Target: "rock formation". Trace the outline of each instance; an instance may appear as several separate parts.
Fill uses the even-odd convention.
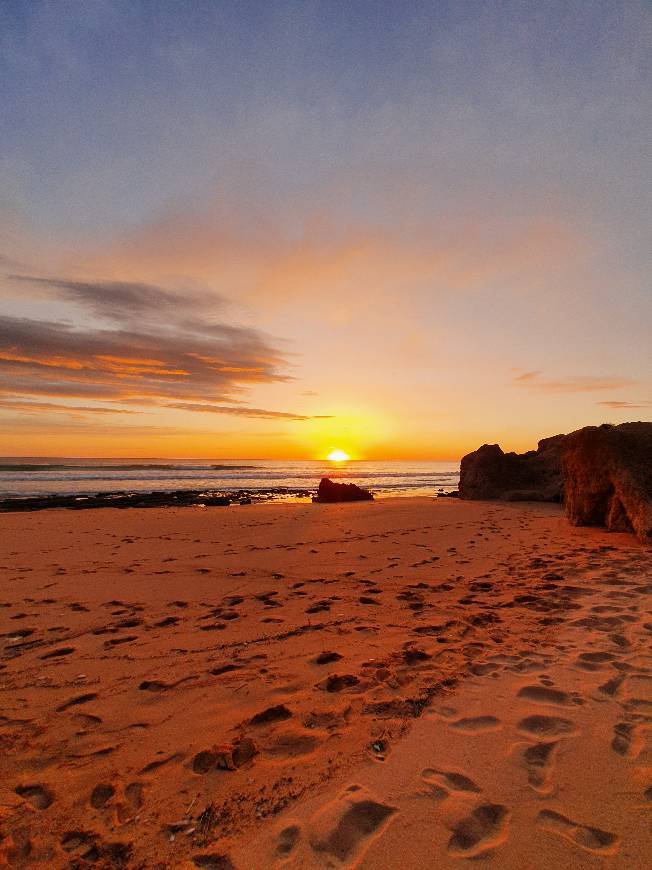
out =
[[[499,445],[484,444],[477,450],[462,458],[460,471],[459,496],[464,499],[490,499],[550,501],[561,501],[563,489],[560,448],[564,435],[559,435],[539,441],[538,450],[520,454],[503,452]]]
[[[522,454],[504,453],[498,445],[485,445],[464,457],[461,463],[459,492],[462,499],[485,499],[563,501],[569,521],[576,525],[599,525],[615,531],[634,531],[642,542],[652,543],[652,423],[637,422],[584,428],[566,435],[560,435],[540,441],[537,450]]]
[[[373,496],[368,490],[360,488],[355,484],[336,483],[327,478],[323,478],[320,482],[317,496],[314,500],[321,503],[345,502],[369,500],[373,500]]]
[[[603,525],[614,531],[634,531],[642,542],[652,543],[652,423],[639,422],[583,428],[564,437],[562,452],[562,464],[565,483],[565,505],[568,518],[574,525]]]

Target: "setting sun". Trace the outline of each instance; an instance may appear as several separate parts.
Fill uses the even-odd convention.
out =
[[[334,449],[328,454],[327,459],[333,462],[341,462],[349,460],[350,456],[344,451],[340,449]]]

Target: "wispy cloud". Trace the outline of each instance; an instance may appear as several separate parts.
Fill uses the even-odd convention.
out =
[[[290,412],[250,408],[236,398],[252,385],[290,380],[287,362],[271,338],[252,328],[229,324],[215,317],[222,309],[222,300],[208,293],[177,291],[151,284],[120,282],[94,282],[16,275],[13,280],[45,290],[56,301],[73,302],[93,318],[93,325],[72,326],[67,322],[0,316],[0,407],[26,412],[117,413],[121,408],[67,405],[45,400],[62,399],[102,400],[138,408],[159,407],[263,418],[302,420],[308,417]],[[45,401],[32,401],[29,397],[42,397]]]
[[[529,371],[515,377],[514,382],[519,385],[542,392],[553,393],[574,393],[591,392],[623,388],[632,386],[637,382],[629,378],[605,376],[570,376],[558,379],[543,379],[541,371]]]
[[[57,413],[72,416],[94,414],[134,414],[138,412],[128,409],[116,407],[90,406],[82,406],[61,404],[53,402],[39,402],[19,401],[0,399],[0,408],[12,411],[32,413],[37,414],[43,412]]]
[[[517,382],[532,381],[539,377],[542,371],[530,371],[517,376],[513,379]]]
[[[174,324],[187,321],[195,331],[206,327],[210,324],[198,318],[211,318],[223,307],[224,301],[215,294],[189,289],[174,291],[157,285],[140,282],[110,281],[84,281],[15,274],[8,276],[10,280],[32,286],[41,286],[59,298],[76,303],[103,319],[120,324],[132,323],[136,317],[142,322],[163,324],[171,317]]]
[[[642,409],[652,407],[652,401],[644,401],[639,403],[617,400],[609,400],[605,401],[601,401],[596,404],[608,407],[615,410]]]
[[[182,410],[201,412],[270,419],[283,419],[299,421],[304,421],[314,419],[331,419],[330,415],[303,415],[280,411],[276,411],[238,405],[232,406],[206,404],[184,403],[168,403],[166,407]]]

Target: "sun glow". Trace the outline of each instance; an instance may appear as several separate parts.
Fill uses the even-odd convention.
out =
[[[338,448],[333,450],[328,454],[326,458],[330,461],[335,462],[343,462],[349,460],[351,456],[344,451]]]

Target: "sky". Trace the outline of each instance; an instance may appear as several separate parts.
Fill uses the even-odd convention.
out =
[[[0,22],[0,454],[8,456],[247,458],[321,458],[337,447],[360,459],[456,459],[485,442],[519,450],[534,448],[539,438],[593,424],[652,419],[651,157],[652,125],[652,7],[646,2],[523,0],[249,2],[245,0],[1,0]]]

